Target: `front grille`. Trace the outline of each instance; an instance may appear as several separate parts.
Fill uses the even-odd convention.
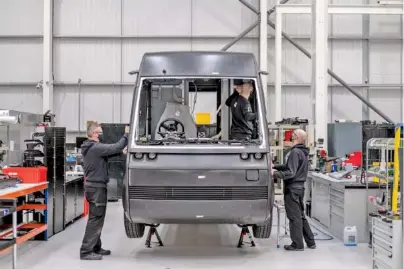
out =
[[[129,199],[150,200],[203,200],[253,200],[268,199],[268,186],[239,186],[235,187],[219,186],[146,186],[129,186]]]

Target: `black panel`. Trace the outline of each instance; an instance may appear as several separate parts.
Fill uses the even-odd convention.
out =
[[[118,142],[122,137],[123,136],[125,131],[125,126],[128,124],[118,124],[102,123],[101,126],[103,130],[103,143],[110,144]],[[111,161],[122,161],[126,159],[126,155],[121,153],[113,156],[110,156],[108,160]]]
[[[47,127],[45,130],[45,135],[43,139],[44,143],[44,152],[45,156],[44,161],[48,169],[47,175],[49,196],[48,201],[48,236],[51,236],[59,232],[64,230],[64,225],[65,221],[64,218],[65,196],[65,167],[66,163],[65,156],[66,128],[60,127]]]
[[[108,184],[108,200],[122,199],[122,187],[125,170],[126,164],[126,154],[121,153],[116,155],[108,157],[108,173],[110,180]],[[103,143],[115,143],[121,139],[124,134],[126,124],[120,124],[103,123],[101,126],[103,130]]]
[[[76,185],[75,181],[72,181],[66,184],[65,192],[66,190],[65,197],[65,225],[70,222],[74,220],[75,218],[76,189]]]
[[[48,194],[47,213],[47,229],[48,237],[50,237],[54,235],[54,189],[49,184],[48,189]]]
[[[61,186],[57,186],[55,187],[54,210],[54,232],[55,234],[64,230],[65,225],[64,216],[65,208],[64,201],[64,197],[65,187],[66,186],[62,185]]]
[[[150,200],[253,200],[268,199],[268,186],[247,186],[233,187],[225,186],[221,187],[217,186],[207,186],[205,187],[199,186],[129,186],[129,199]]]
[[[125,161],[109,161],[108,164],[108,170],[110,182],[108,184],[108,198],[111,199],[121,199],[122,197],[122,188],[124,176],[125,171],[126,163]]]

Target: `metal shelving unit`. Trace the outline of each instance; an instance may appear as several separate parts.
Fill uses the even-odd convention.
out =
[[[0,254],[5,251],[9,249],[11,247],[13,247],[13,264],[12,269],[16,268],[17,252],[17,246],[16,242],[17,236],[17,214],[16,216],[17,208],[17,199],[0,199],[0,219],[7,216],[11,214],[13,215],[12,228],[12,239],[0,239]]]

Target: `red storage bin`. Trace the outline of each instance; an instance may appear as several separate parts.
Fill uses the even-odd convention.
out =
[[[286,131],[285,132],[285,136],[284,141],[290,141],[290,137],[291,138],[294,131],[295,130],[288,130]]]
[[[8,167],[2,169],[3,173],[8,175],[11,177],[16,177],[22,180],[22,183],[29,184],[33,184],[38,183],[47,182],[47,167]]]

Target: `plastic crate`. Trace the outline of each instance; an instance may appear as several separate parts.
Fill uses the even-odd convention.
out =
[[[29,184],[33,184],[38,183],[47,182],[47,167],[8,167],[2,169],[3,173],[8,175],[11,177],[17,177],[21,179],[22,183]]]

